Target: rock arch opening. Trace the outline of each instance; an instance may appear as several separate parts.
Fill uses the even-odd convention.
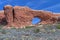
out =
[[[37,24],[41,22],[41,18],[37,17],[34,17],[32,20],[32,24]]]

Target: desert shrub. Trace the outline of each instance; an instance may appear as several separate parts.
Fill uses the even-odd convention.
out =
[[[26,28],[32,28],[34,26],[26,26]]]
[[[15,27],[11,27],[11,29],[17,29]]]
[[[54,40],[52,38],[48,38],[47,40]]]
[[[40,29],[35,29],[34,32],[36,33],[40,32]]]
[[[2,28],[0,32],[3,34],[6,34],[6,31],[3,29]]]
[[[0,40],[4,40],[3,36],[2,39],[0,35]]]
[[[55,27],[58,29],[60,29],[60,24],[59,24]]]
[[[11,29],[16,29],[16,27],[15,26],[11,26],[10,25]]]
[[[3,25],[0,25],[0,29],[4,28],[3,27]]]

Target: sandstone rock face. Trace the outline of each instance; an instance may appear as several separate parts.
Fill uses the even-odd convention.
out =
[[[13,21],[13,7],[9,5],[8,5],[4,7],[4,12],[6,20],[8,23],[8,25],[12,25]]]
[[[2,11],[4,10],[0,11],[0,24],[4,24],[4,21],[6,24],[5,14],[4,16],[4,11]]]
[[[15,6],[14,9],[14,24],[18,26],[18,27],[21,26],[19,27],[24,26],[31,25],[32,24],[31,21],[33,17],[33,15],[28,12],[31,11],[29,8],[23,7],[19,6],[21,7],[17,6]]]
[[[3,11],[0,11],[0,25],[2,20],[5,21],[6,21],[7,24],[5,25],[17,27],[22,27],[26,26],[33,25],[32,23],[32,19],[35,17],[39,17],[41,20],[40,24],[52,24],[58,21],[60,21],[60,14],[54,14],[51,12],[40,10],[33,10],[28,7],[21,6],[17,6],[13,7],[9,5],[5,6]]]

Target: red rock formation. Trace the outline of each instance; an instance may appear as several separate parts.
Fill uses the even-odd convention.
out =
[[[4,11],[5,17],[8,23],[8,25],[12,25],[13,21],[13,7],[9,5],[8,5],[4,7]]]
[[[3,9],[1,12],[0,10],[0,20],[3,20],[1,19],[5,17]]]
[[[4,10],[0,11],[0,24],[2,24],[4,22],[5,18],[4,11],[2,11]]]
[[[28,9],[30,8],[24,7],[19,6],[21,7],[17,6],[15,6],[14,9],[14,25],[15,23],[18,27],[21,26],[19,27],[24,26],[31,25],[32,24],[31,21],[33,17],[33,15],[28,12],[32,10]]]
[[[17,27],[22,27],[30,25],[32,25],[32,19],[35,17],[39,17],[41,20],[41,22],[39,23],[44,24],[51,24],[57,22],[59,20],[60,20],[59,16],[60,16],[60,14],[58,15],[59,14],[53,14],[52,12],[44,11],[39,10],[41,11],[37,10],[33,10],[27,7],[21,6],[17,6],[13,7],[8,5],[9,6],[5,6],[4,9],[4,11],[0,11],[0,23],[2,19],[7,19],[4,21],[7,21],[7,24],[5,25]]]

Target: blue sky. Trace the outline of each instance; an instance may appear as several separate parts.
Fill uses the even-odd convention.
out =
[[[21,6],[27,6],[33,9],[38,10],[45,10],[53,12],[60,13],[60,0],[0,0],[0,10],[3,10],[3,8],[5,5],[9,5],[16,6],[16,5]],[[35,22],[35,21],[34,20],[34,22]]]

